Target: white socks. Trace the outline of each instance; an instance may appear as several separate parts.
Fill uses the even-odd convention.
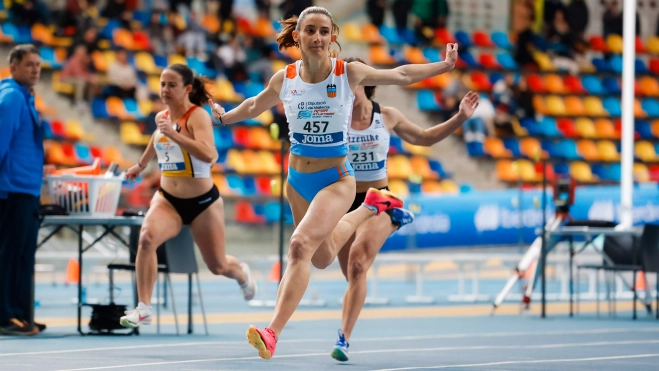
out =
[[[151,307],[146,305],[142,302],[139,302],[137,307],[145,311],[150,314],[151,312]]]

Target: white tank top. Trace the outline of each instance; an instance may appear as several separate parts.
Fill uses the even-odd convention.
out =
[[[164,135],[157,130],[154,139],[154,144],[162,176],[172,177],[210,178],[212,163],[203,162],[191,155],[176,143],[170,140]],[[173,126],[176,131],[180,132],[183,127],[187,128],[187,121],[191,113],[199,106],[192,106]],[[169,116],[169,110],[164,113],[165,118]]]
[[[384,124],[379,104],[372,101],[373,105],[371,123],[369,127],[363,130],[354,130],[351,126],[349,130],[349,159],[354,170],[356,181],[360,182],[375,181],[387,178],[387,159],[390,143],[390,134]]]
[[[332,70],[324,82],[313,84],[305,83],[300,77],[301,60],[287,66],[285,72],[285,77],[280,93],[289,125],[289,134],[291,145],[291,153],[300,156],[316,158],[340,157],[348,154],[347,141],[347,133],[351,121],[354,96],[348,82],[346,66],[344,61],[331,58]]]

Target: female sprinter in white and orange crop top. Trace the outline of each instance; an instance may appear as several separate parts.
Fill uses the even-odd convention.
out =
[[[376,86],[361,86],[355,90],[352,120],[349,132],[349,158],[355,171],[356,187],[355,199],[349,211],[356,209],[364,201],[368,188],[388,189],[387,160],[390,144],[390,131],[395,132],[403,141],[420,146],[430,146],[439,142],[452,133],[471,117],[478,105],[478,94],[474,92],[467,93],[461,102],[459,113],[445,122],[424,130],[411,122],[396,108],[383,106],[372,100]],[[340,361],[347,361],[350,336],[366,299],[367,289],[366,275],[376,256],[390,235],[402,226],[413,221],[414,215],[406,209],[395,208],[362,224],[337,255],[342,271],[349,283],[343,301],[342,324],[337,341],[330,355]],[[345,63],[366,63],[358,58],[347,58]]]
[[[205,262],[212,273],[235,279],[240,286],[245,300],[252,300],[257,290],[246,263],[240,264],[236,258],[225,254],[225,238],[223,202],[211,176],[211,167],[217,158],[211,117],[201,106],[207,102],[209,95],[202,81],[194,76],[191,69],[181,64],[175,64],[167,67],[161,74],[161,99],[168,109],[155,115],[158,127],[139,162],[127,171],[126,178],[134,180],[156,154],[161,172],[161,189],[154,196],[141,228],[136,264],[137,285],[139,301],[137,309],[128,312],[120,320],[121,326],[130,327],[151,324],[150,302],[154,284],[157,278],[157,264],[156,249],[167,240],[176,236],[184,225],[189,225],[192,236],[199,248]]]
[[[351,120],[354,92],[358,86],[393,85],[408,85],[445,72],[452,70],[457,59],[457,44],[448,44],[446,61],[436,63],[408,65],[388,70],[378,70],[360,63],[347,64],[336,58],[336,52],[330,51],[330,45],[336,42],[339,30],[330,13],[323,7],[308,7],[300,15],[281,21],[283,28],[276,37],[280,48],[300,47],[302,58],[274,75],[265,89],[255,97],[247,99],[236,108],[226,113],[220,105],[211,102],[215,117],[226,125],[256,117],[279,102],[283,102],[290,130],[291,152],[286,190],[296,228],[290,240],[287,267],[278,292],[274,317],[268,326],[262,330],[253,325],[248,328],[247,337],[250,344],[256,348],[263,359],[270,359],[275,351],[277,339],[301,300],[309,282],[310,263],[321,269],[328,266],[359,225],[384,211],[404,206],[402,200],[387,190],[369,189],[362,205],[352,212],[346,214],[355,198],[355,185],[354,172],[348,159],[348,130]]]

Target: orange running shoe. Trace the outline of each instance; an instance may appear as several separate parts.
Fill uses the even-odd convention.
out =
[[[404,205],[404,201],[392,192],[385,190],[379,190],[375,188],[369,188],[364,201],[363,205],[371,210],[375,211],[378,216],[382,212],[396,208],[402,208]]]

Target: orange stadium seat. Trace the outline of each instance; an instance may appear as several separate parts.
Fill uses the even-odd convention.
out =
[[[106,109],[109,115],[118,118],[122,120],[128,120],[135,118],[127,112],[123,100],[117,97],[109,97],[106,101]]]
[[[641,90],[644,95],[651,96],[659,96],[659,83],[656,77],[647,76],[640,78],[640,84]]]
[[[67,162],[66,156],[65,156],[60,143],[53,141],[46,141],[44,144],[46,156],[46,161],[48,164],[61,165],[65,165]]]
[[[547,106],[543,97],[539,95],[535,95],[532,100],[534,108],[537,112],[538,113],[544,114],[548,113]]]
[[[498,160],[495,166],[495,170],[498,178],[502,181],[512,182],[513,181],[517,181],[518,177],[518,172],[514,169],[510,160]]]
[[[208,14],[205,14],[203,18],[202,19],[201,26],[212,34],[213,34],[217,33],[220,29],[220,22],[218,18],[216,16]]]
[[[422,192],[428,194],[438,194],[443,193],[443,189],[441,184],[439,181],[433,180],[427,180],[422,182],[421,187]]]
[[[620,154],[619,154],[615,144],[613,142],[606,140],[602,140],[597,143],[597,147],[599,154],[600,159],[604,161],[620,161]]]
[[[107,146],[103,151],[103,156],[102,160],[103,160],[105,164],[109,164],[113,162],[118,164],[120,168],[121,166],[126,168],[131,166],[134,164],[130,161],[126,160],[122,157],[121,151],[117,147],[113,146]]]
[[[651,53],[652,54],[659,54],[659,36],[652,36],[648,39],[647,46],[647,51]]]
[[[410,160],[411,165],[414,173],[420,175],[424,179],[439,179],[438,174],[431,169],[427,158],[420,156],[412,156]]]
[[[408,158],[402,155],[397,155],[395,156],[391,156],[388,161],[387,171],[390,178],[403,179],[408,179],[412,173],[412,168]]]
[[[611,34],[606,38],[606,42],[608,50],[613,53],[617,54],[621,54],[623,49],[623,40],[621,36],[619,35]]]
[[[648,167],[644,164],[640,163],[635,163],[633,167],[633,175],[635,180],[639,182],[649,182],[650,180],[650,176]]]
[[[545,158],[549,155],[544,151],[543,151],[539,141],[535,138],[528,137],[530,138],[524,138],[520,140],[520,152],[525,156],[531,159],[535,159],[539,157],[541,158]]]
[[[573,96],[569,96],[565,98],[565,102],[566,110],[567,114],[577,116],[585,114],[585,108],[581,97]]]
[[[404,50],[404,57],[409,63],[416,64],[421,64],[428,63],[428,61],[423,54],[423,52],[421,49],[414,47],[406,47]]]
[[[545,81],[547,89],[550,93],[560,94],[564,93],[566,89],[564,85],[563,80],[559,75],[554,74],[550,74],[545,77]]]
[[[245,173],[254,174],[260,174],[264,173],[261,162],[259,161],[259,157],[257,152],[249,149],[241,150],[241,154],[245,165]]]
[[[598,161],[600,157],[597,147],[592,140],[584,139],[577,142],[577,148],[579,153],[585,160],[590,161]]]
[[[375,44],[379,44],[383,43],[384,39],[380,34],[378,29],[375,25],[371,24],[364,24],[361,29],[362,38],[364,42]]]
[[[384,46],[378,45],[374,45],[369,48],[369,58],[372,63],[378,65],[390,65],[395,63],[394,58],[390,55],[388,51]]]
[[[613,123],[607,119],[599,119],[595,121],[595,126],[596,136],[599,138],[620,138],[616,133]]]
[[[634,102],[634,113],[635,117],[647,117],[647,113],[645,111],[642,107],[641,101],[639,99],[635,99]]]
[[[130,50],[134,50],[135,48],[134,41],[132,33],[128,30],[120,28],[114,30],[112,37],[113,43],[118,46]]]
[[[235,195],[235,194],[228,185],[228,182],[227,182],[225,177],[221,175],[217,174],[213,174],[212,176],[213,182],[218,188],[220,194],[225,195]]]
[[[501,139],[494,137],[486,137],[483,148],[485,152],[494,158],[508,158],[512,157],[512,153],[510,150],[506,149]]]
[[[659,138],[659,120],[655,120],[652,122],[651,131],[654,136],[654,137]]]

